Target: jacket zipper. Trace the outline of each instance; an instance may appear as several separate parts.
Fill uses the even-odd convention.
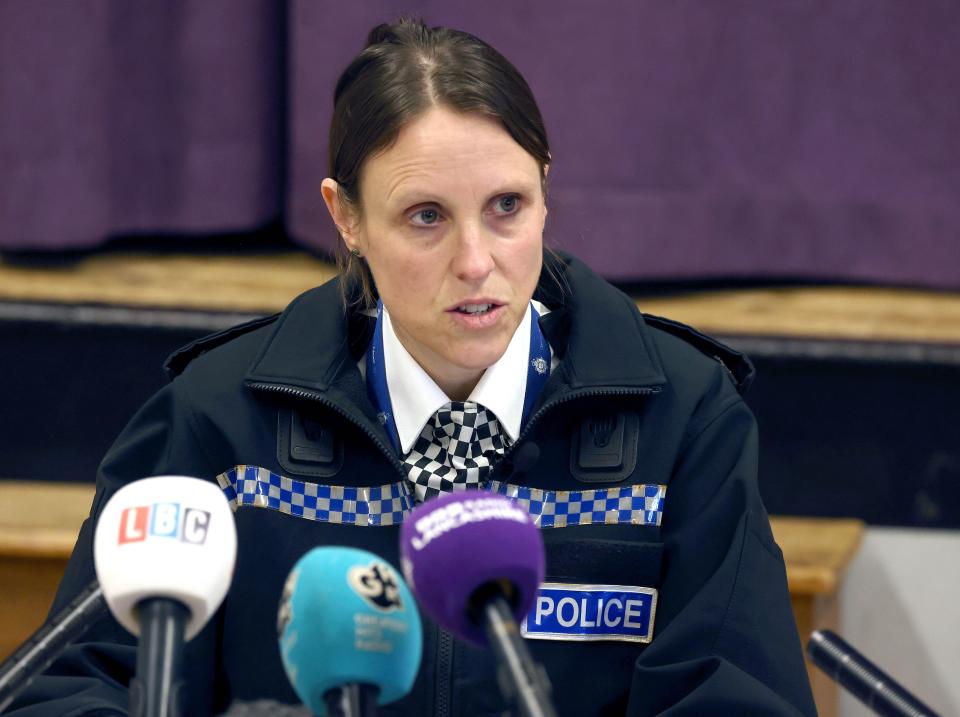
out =
[[[443,628],[437,626],[437,644],[434,713],[435,717],[449,717],[452,698],[453,651],[454,649],[453,636]]]
[[[436,717],[449,717],[452,697],[452,681],[454,644],[452,635],[438,625],[437,634],[436,665],[434,703],[434,713]],[[317,393],[278,384],[262,383],[251,383],[251,388],[259,390],[285,394],[317,402],[333,410],[359,427],[391,462],[405,480],[406,476],[402,463],[375,434],[359,423],[352,414]],[[648,395],[660,393],[660,386],[629,389],[587,389],[571,392],[556,400],[548,402],[532,415],[516,440],[505,452],[503,458],[511,454],[514,449],[530,432],[532,428],[547,411],[575,399],[604,396]]]
[[[404,463],[396,457],[391,449],[386,446],[373,432],[359,422],[354,415],[333,402],[328,400],[318,393],[278,384],[256,382],[248,384],[252,389],[268,392],[279,393],[313,401],[325,406],[342,416],[361,429],[388,459],[402,477],[406,479],[406,474],[403,468]]]
[[[453,658],[453,636],[441,627],[437,625],[436,668],[435,672],[434,713],[435,717],[449,717],[450,711]],[[382,442],[375,434],[359,423],[352,414],[317,393],[278,384],[264,383],[250,383],[250,387],[256,390],[283,394],[317,402],[335,411],[361,429],[391,462],[406,480],[406,474],[403,469],[403,464]]]

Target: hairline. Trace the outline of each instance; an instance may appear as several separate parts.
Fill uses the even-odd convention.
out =
[[[529,152],[513,135],[501,116],[481,105],[467,109],[461,108],[444,99],[436,97],[432,90],[432,81],[427,104],[408,118],[394,130],[385,134],[380,141],[364,158],[357,173],[357,199],[350,199],[343,190],[340,182],[335,178],[338,197],[346,210],[357,215],[354,219],[361,220],[363,212],[363,198],[360,190],[364,177],[366,168],[369,161],[389,151],[395,146],[403,129],[433,109],[441,108],[449,110],[456,114],[465,115],[476,114],[495,120],[519,147],[536,161],[540,176],[540,187],[544,200],[546,200],[546,169],[548,165]]]

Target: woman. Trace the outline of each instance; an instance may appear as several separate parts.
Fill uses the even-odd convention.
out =
[[[280,666],[274,620],[284,578],[297,558],[317,544],[348,544],[370,550],[397,564],[397,525],[414,504],[440,492],[484,486],[519,499],[543,529],[549,579],[583,595],[577,617],[553,615],[567,630],[560,640],[529,625],[530,649],[549,674],[560,714],[815,714],[786,589],[782,560],[757,491],[755,422],[737,393],[752,375],[747,359],[679,324],[641,315],[630,300],[572,258],[543,253],[549,147],[539,111],[525,80],[500,54],[473,36],[404,20],[377,28],[337,83],[330,139],[330,175],[321,192],[346,249],[340,279],[300,296],[283,313],[204,339],[170,357],[171,383],[143,407],[104,459],[94,504],[58,596],[58,606],[92,579],[91,539],[98,510],[117,486],[147,475],[177,473],[215,478],[237,507],[238,559],[235,583],[218,617],[189,647],[190,715],[221,711],[232,699],[296,701]],[[43,702],[18,714],[110,714],[126,704],[125,685],[135,660],[130,638],[111,620],[106,620],[21,702]],[[460,644],[428,623],[420,675],[409,697],[383,714],[494,715],[505,710],[490,654]],[[639,593],[656,596],[642,635],[626,629],[640,618],[608,596]],[[607,586],[607,607],[597,601],[597,585]]]

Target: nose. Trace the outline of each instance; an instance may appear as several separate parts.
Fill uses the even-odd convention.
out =
[[[481,226],[471,224],[463,227],[460,231],[452,264],[453,273],[462,281],[469,283],[479,283],[486,279],[494,267],[494,261],[492,253],[492,244]]]

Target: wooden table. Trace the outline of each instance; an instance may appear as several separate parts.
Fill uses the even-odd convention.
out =
[[[858,549],[862,537],[864,526],[860,520],[771,517],[771,523],[776,540],[784,554],[792,606],[804,647],[813,630],[826,628],[840,632],[839,617],[839,591],[846,568]],[[833,681],[807,660],[807,668],[820,717],[833,717],[838,714],[838,702],[839,690]]]
[[[0,613],[0,658],[4,657],[44,621],[83,519],[87,517],[93,496],[93,487],[89,485],[5,481],[0,483],[0,582],[6,606]],[[784,553],[793,608],[802,640],[806,641],[813,629],[824,628],[838,629],[839,614],[838,592],[846,566],[855,553],[863,530],[862,522],[854,520],[810,519],[775,517],[771,521],[775,536]],[[808,668],[821,716],[836,715],[837,689],[827,677],[808,664]]]
[[[92,485],[42,482],[1,481],[0,486],[0,586],[5,607],[0,613],[0,659],[5,658],[44,621],[83,521],[87,517],[94,493]]]

